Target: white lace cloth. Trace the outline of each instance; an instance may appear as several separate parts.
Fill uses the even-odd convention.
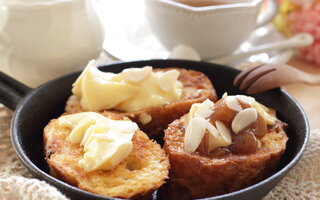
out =
[[[9,133],[9,129],[12,113],[5,108],[1,108],[0,111],[0,200],[67,200],[67,198],[54,187],[43,181],[33,178],[22,164],[21,164],[16,155],[11,144]],[[300,161],[289,173],[263,200],[269,200],[273,199],[280,200],[313,200],[320,199],[320,130],[312,130],[310,141],[304,155]]]

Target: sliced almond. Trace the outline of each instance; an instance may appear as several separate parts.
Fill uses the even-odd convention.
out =
[[[226,99],[226,104],[228,108],[234,111],[239,112],[243,109],[242,108],[235,96],[227,96]]]
[[[224,124],[224,123],[220,121],[216,121],[216,125],[217,129],[222,137],[223,137],[224,141],[230,145],[232,141],[232,139],[230,131]]]
[[[148,66],[141,68],[130,68],[126,69],[121,72],[121,76],[126,80],[133,82],[138,82],[144,79],[151,74],[152,70],[152,67]]]
[[[186,152],[194,152],[199,146],[204,135],[206,127],[206,120],[202,118],[192,118],[189,123],[186,130],[185,134],[184,143],[184,148]]]
[[[277,119],[268,113],[269,109],[265,106],[259,103],[260,102],[254,102],[256,103],[252,104],[252,107],[256,109],[258,112],[265,120],[268,125],[275,125]]]
[[[214,103],[211,100],[207,99],[205,101],[201,103],[195,113],[203,117],[203,118],[207,118],[211,116],[213,112]]]
[[[176,82],[180,74],[180,72],[176,70],[169,70],[160,75],[158,79],[158,83],[161,89],[166,92],[167,91],[168,91],[174,86],[175,80]]]
[[[192,105],[190,109],[187,117],[187,121],[185,122],[189,123],[189,122],[195,115],[195,114],[199,107],[200,103],[196,103],[192,104]]]
[[[203,137],[209,141],[207,141],[208,149],[208,154],[212,151],[218,148],[222,147],[226,147],[232,144],[231,135],[229,129],[221,122],[220,121],[216,121],[217,128],[219,128],[219,130],[217,129],[211,124],[211,126],[207,126],[215,129],[215,131],[209,131],[209,129],[207,129],[209,133],[208,137]],[[215,134],[212,134],[213,133]]]
[[[228,93],[226,91],[222,96],[222,98],[224,98],[228,96]]]
[[[214,125],[213,125],[208,121],[207,120],[206,128],[210,134],[214,137],[218,137],[219,136],[219,132]]]
[[[255,98],[249,96],[241,95],[236,95],[236,97],[240,102],[251,106],[255,101]]]
[[[192,105],[189,111],[187,118],[187,124],[193,117],[206,118],[207,118],[211,116],[213,112],[214,103],[208,99],[201,103],[196,103],[192,104]]]
[[[248,108],[239,112],[235,117],[232,122],[232,128],[233,132],[237,134],[238,133],[246,127],[248,126],[255,121],[256,121],[258,116],[257,111],[255,108]]]

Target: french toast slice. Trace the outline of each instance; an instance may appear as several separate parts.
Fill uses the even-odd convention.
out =
[[[181,73],[178,79],[183,85],[183,90],[181,99],[176,102],[160,106],[152,107],[137,111],[129,112],[123,112],[115,110],[102,110],[100,114],[115,113],[129,118],[133,121],[136,122],[141,130],[148,134],[148,136],[152,138],[160,136],[160,132],[166,128],[169,123],[187,113],[193,103],[203,102],[205,99],[209,99],[212,101],[217,101],[217,96],[214,87],[211,82],[206,75],[201,72],[197,71],[178,68],[166,68],[164,69],[154,69],[154,71],[167,71],[173,69],[177,70]],[[75,113],[84,111],[80,104],[80,100],[73,94],[68,100],[66,104],[65,111],[68,113]],[[142,118],[147,117],[152,120],[147,122]]]
[[[261,180],[272,173],[278,162],[285,150],[288,138],[283,128],[286,125],[279,121],[277,123],[276,128],[268,131],[260,140],[261,145],[255,153],[237,154],[228,154],[216,157],[210,157],[202,155],[198,152],[188,153],[184,151],[185,119],[188,116],[186,115],[181,118],[173,121],[165,131],[165,139],[164,149],[170,160],[170,170],[169,175],[170,179],[164,187],[164,197],[170,199],[182,199],[201,198],[224,194],[244,188],[253,184]]]
[[[58,120],[54,119],[45,127],[43,136],[44,142],[44,148],[45,158],[50,168],[50,173],[54,176],[61,180],[79,188],[90,192],[110,197],[124,198],[129,199],[142,199],[147,197],[164,183],[168,176],[169,161],[159,144],[149,139],[146,134],[139,130],[135,132],[132,139],[133,145],[133,149],[130,155],[112,170],[97,170],[90,172],[86,172],[78,163],[82,158],[84,153],[83,148],[78,144],[72,143],[66,139],[71,131],[69,128],[63,128],[58,126]],[[118,116],[110,116],[114,119],[123,119]]]

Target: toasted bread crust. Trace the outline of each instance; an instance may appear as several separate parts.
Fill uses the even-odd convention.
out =
[[[44,128],[44,149],[46,161],[49,165],[52,175],[64,181],[81,189],[105,196],[123,198],[129,198],[133,199],[140,198],[147,196],[162,185],[168,177],[168,172],[169,164],[168,159],[159,144],[151,140],[141,131],[136,131],[133,137],[133,149],[130,155],[112,170],[98,170],[90,172],[85,172],[77,162],[84,156],[83,148],[77,144],[73,144],[66,139],[71,130],[67,128],[62,128],[58,126],[56,118]]]
[[[175,102],[165,105],[154,107],[149,108],[138,111],[130,112],[121,112],[113,110],[105,110],[100,112],[106,114],[111,112],[119,114],[122,116],[129,117],[133,121],[137,123],[141,130],[147,133],[150,137],[154,138],[159,136],[159,131],[165,129],[169,123],[187,113],[193,103],[203,102],[204,100],[209,99],[215,102],[217,100],[217,96],[214,88],[211,82],[206,75],[200,72],[196,71],[177,68],[168,68],[164,69],[155,69],[155,71],[165,71],[175,69],[180,72],[179,80],[183,85],[183,92],[182,97],[179,101]],[[67,113],[75,113],[84,111],[81,107],[79,99],[73,95],[68,99],[65,109]],[[152,119],[149,123],[145,124],[140,122],[140,117],[142,114],[146,114],[150,115]]]
[[[168,185],[166,185],[166,194],[170,194],[169,199],[184,199],[176,194],[182,191],[185,199],[194,198],[200,198],[223,194],[241,189],[260,181],[264,177],[270,174],[274,169],[285,149],[288,138],[282,128],[277,129],[277,131],[271,131],[267,133],[260,139],[261,147],[255,153],[240,155],[229,154],[221,157],[211,159],[211,158],[195,153],[185,153],[183,145],[183,141],[185,129],[182,119],[174,120],[165,131],[165,142],[164,149],[170,160],[170,180]]]

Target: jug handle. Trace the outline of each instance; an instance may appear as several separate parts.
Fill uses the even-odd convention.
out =
[[[272,21],[272,20],[276,15],[278,13],[279,7],[278,0],[269,0],[268,5],[265,11],[261,13],[258,17],[256,28],[257,26],[257,28],[266,24]]]

